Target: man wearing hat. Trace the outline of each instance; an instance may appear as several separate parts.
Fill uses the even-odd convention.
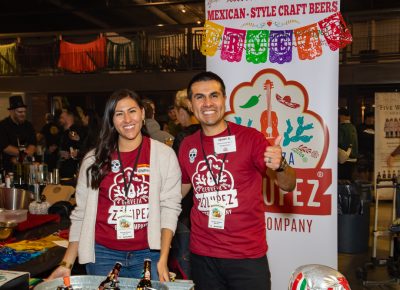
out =
[[[17,161],[19,156],[33,156],[36,149],[36,142],[35,131],[31,123],[26,120],[26,106],[23,101],[22,96],[18,95],[9,97],[9,116],[0,122],[0,130],[1,134],[0,143],[0,148],[2,153],[3,165],[6,172],[12,172],[14,165]]]

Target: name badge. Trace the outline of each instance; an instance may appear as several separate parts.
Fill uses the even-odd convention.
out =
[[[225,221],[225,206],[221,204],[218,204],[210,206],[209,213],[208,226],[209,228],[218,229],[224,229]]]
[[[121,211],[116,214],[117,224],[116,228],[117,234],[117,239],[129,239],[134,238],[134,223],[133,214],[134,213],[130,212]]]
[[[223,137],[213,138],[214,144],[214,152],[218,154],[224,153],[235,152],[236,150],[236,143],[235,136],[227,136]]]

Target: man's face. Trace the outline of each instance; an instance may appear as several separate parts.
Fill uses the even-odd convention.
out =
[[[62,112],[59,117],[59,123],[64,129],[68,129],[69,121],[70,117],[67,112]]]
[[[193,112],[196,117],[199,121],[203,127],[214,128],[221,128],[220,126],[224,127],[225,101],[226,97],[223,93],[220,85],[218,81],[212,80],[207,81],[202,81],[193,83],[191,88],[192,92],[192,96],[191,101]]]
[[[26,108],[22,107],[21,108],[17,108],[13,110],[10,110],[11,116],[12,119],[17,123],[22,124],[26,119]]]
[[[175,108],[172,108],[174,109],[170,109],[168,112],[168,115],[171,120],[174,121],[177,119],[177,116]]]

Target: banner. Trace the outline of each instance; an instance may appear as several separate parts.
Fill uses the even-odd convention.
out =
[[[226,118],[233,122],[258,129],[271,140],[282,134],[282,150],[288,162],[297,171],[297,184],[294,192],[283,192],[276,187],[273,181],[266,180],[265,197],[267,237],[269,249],[267,254],[271,269],[273,290],[287,289],[291,272],[303,264],[322,264],[337,269],[337,163],[338,49],[351,42],[351,36],[339,11],[340,1],[321,1],[269,0],[206,0],[207,19],[204,29],[202,52],[207,56],[207,69],[220,75],[226,83],[228,100]]]
[[[400,105],[399,101],[400,97],[400,93],[394,92],[396,93],[375,93],[375,120],[374,165],[374,175],[375,185],[387,185],[391,186],[400,174],[400,152],[396,155],[392,154],[400,145]],[[377,190],[375,188],[375,193],[379,193],[379,199],[393,199],[393,189],[389,188],[382,188]]]

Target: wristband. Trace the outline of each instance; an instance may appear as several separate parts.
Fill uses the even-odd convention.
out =
[[[58,265],[60,266],[68,269],[71,270],[73,266],[73,264],[71,264],[65,261],[61,261]]]
[[[285,158],[282,158],[280,164],[279,168],[275,170],[277,171],[275,172],[281,172],[285,171],[288,166],[289,166]]]

